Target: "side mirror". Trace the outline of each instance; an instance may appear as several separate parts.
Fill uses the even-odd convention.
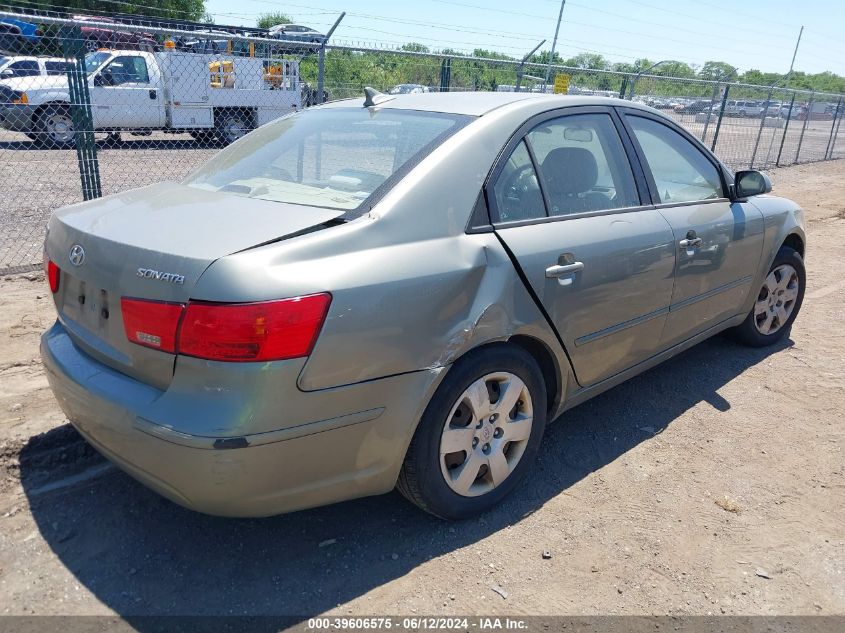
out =
[[[0,73],[0,77],[7,78],[14,77],[15,75],[14,71],[11,69],[5,69]]]
[[[746,170],[735,173],[735,198],[742,199],[752,196],[768,193],[772,191],[772,184],[770,178],[764,173],[754,170]]]
[[[102,73],[97,75],[96,75],[93,80],[93,85],[95,86],[102,87],[107,85],[107,81]]]

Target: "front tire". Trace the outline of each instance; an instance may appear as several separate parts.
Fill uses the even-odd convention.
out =
[[[745,345],[753,347],[762,347],[772,345],[779,341],[790,332],[792,325],[800,310],[803,300],[806,283],[806,274],[803,260],[800,254],[790,247],[782,246],[776,256],[767,276],[758,292],[754,305],[742,324],[728,331],[731,338]]]
[[[397,484],[399,491],[410,501],[431,514],[446,519],[464,519],[484,512],[496,505],[518,485],[535,459],[546,424],[547,406],[545,383],[539,367],[532,357],[521,348],[506,344],[495,344],[472,352],[454,364],[428,404],[409,447]]]
[[[36,141],[40,146],[48,148],[67,148],[73,146],[76,134],[70,110],[67,106],[48,106],[38,116],[36,124]]]

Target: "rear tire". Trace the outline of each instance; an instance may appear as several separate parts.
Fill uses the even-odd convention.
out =
[[[400,493],[423,510],[444,519],[464,519],[484,512],[496,505],[518,485],[533,463],[545,429],[547,410],[545,383],[539,366],[525,350],[508,344],[494,344],[470,353],[454,364],[427,406],[408,449],[397,484]]]
[[[756,297],[754,305],[742,324],[727,331],[728,336],[739,343],[753,347],[761,347],[773,345],[789,334],[792,325],[800,310],[803,300],[806,283],[806,274],[803,260],[800,254],[790,247],[782,246],[778,252]]]
[[[216,133],[221,142],[227,145],[236,141],[245,135],[253,129],[251,117],[246,113],[239,111],[227,111],[216,116],[215,123]]]

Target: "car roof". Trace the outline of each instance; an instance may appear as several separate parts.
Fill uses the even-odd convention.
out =
[[[651,108],[629,101],[606,97],[591,96],[561,95],[521,92],[430,92],[422,93],[387,95],[388,99],[379,103],[378,107],[394,109],[401,109],[447,113],[463,115],[482,116],[498,108],[519,102],[541,100],[549,101],[550,108],[558,107],[600,105],[605,106],[621,106],[651,111]],[[330,102],[318,107],[322,108],[363,106],[363,94],[361,97]]]

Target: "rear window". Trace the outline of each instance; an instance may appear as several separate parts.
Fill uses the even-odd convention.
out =
[[[363,107],[307,110],[288,116],[262,127],[221,152],[186,179],[185,184],[203,189],[226,192],[252,198],[345,210],[348,218],[363,213],[414,165],[472,119],[467,116],[406,110],[381,109],[373,111]]]

